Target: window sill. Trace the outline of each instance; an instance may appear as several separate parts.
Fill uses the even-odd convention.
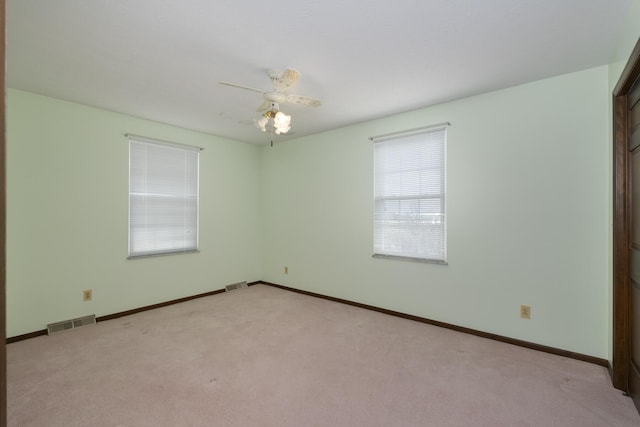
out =
[[[405,261],[417,262],[424,263],[442,265],[448,265],[447,261],[442,260],[422,258],[402,256],[395,255],[377,254],[373,254],[372,257],[374,258],[387,259]]]
[[[171,252],[158,253],[152,254],[139,255],[129,256],[125,259],[130,260],[131,260],[147,258],[152,258],[164,256],[178,255],[183,254],[199,253],[200,251],[196,249],[196,250],[179,251]]]

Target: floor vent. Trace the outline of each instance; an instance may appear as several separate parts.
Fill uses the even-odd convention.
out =
[[[234,290],[245,288],[249,287],[248,286],[246,281],[237,283],[229,285],[228,284],[225,288],[225,291],[228,292]]]
[[[48,335],[49,335],[71,329],[77,328],[83,326],[94,324],[96,323],[95,315],[90,315],[79,318],[64,321],[53,323],[47,325],[47,331]]]

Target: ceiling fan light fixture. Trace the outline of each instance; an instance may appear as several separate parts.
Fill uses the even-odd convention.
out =
[[[291,128],[291,116],[279,111],[278,103],[272,103],[270,109],[264,113],[262,117],[258,120],[256,120],[256,124],[260,129],[261,131],[265,132],[269,131],[278,134],[286,134]]]

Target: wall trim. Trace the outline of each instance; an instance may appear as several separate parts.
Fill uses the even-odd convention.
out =
[[[303,290],[265,281],[248,282],[248,286],[261,284],[305,295],[345,304],[419,322],[501,342],[574,359],[602,366],[611,370],[608,360],[579,353],[494,334],[413,315],[386,309],[374,306]],[[110,320],[191,300],[225,292],[224,288],[212,291],[124,311],[108,315],[96,317],[97,322]],[[7,344],[33,338],[47,334],[47,329],[36,331],[12,337],[6,339]]]
[[[171,305],[180,303],[203,297],[210,296],[225,292],[225,288],[194,295],[155,304],[124,311],[102,316],[96,317],[96,322],[100,322],[114,319],[146,311],[164,307]],[[6,339],[6,343],[8,344],[45,335],[47,335],[47,329],[36,331],[12,337]],[[247,286],[251,286],[262,283],[261,281],[249,282]]]
[[[7,338],[6,340],[6,344],[10,344],[16,342],[25,340],[33,338],[44,335],[47,335],[47,329],[44,329],[36,331],[16,336]]]
[[[611,369],[608,360],[592,356],[552,347],[521,340],[447,323],[426,318],[369,305],[352,301],[298,289],[278,284],[262,281],[262,284],[306,295],[328,300],[378,312],[394,316],[452,330],[472,335],[522,347],[590,363],[605,367]]]
[[[96,322],[106,321],[146,311],[164,307],[171,305],[180,303],[203,297],[210,296],[225,292],[225,288],[194,295],[172,300],[159,303],[129,310],[124,311],[102,316],[96,317]]]

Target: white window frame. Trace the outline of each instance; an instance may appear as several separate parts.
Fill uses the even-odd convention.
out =
[[[202,148],[134,135],[125,134],[129,141],[129,186],[128,259],[142,258],[152,256],[199,252],[199,153]]]
[[[448,122],[435,125],[371,137],[374,147],[374,258],[382,258],[414,261],[447,265],[446,171],[447,135]],[[415,156],[409,158],[409,164],[401,159],[406,150],[415,150]],[[435,166],[432,158],[425,157],[429,151],[435,154]],[[388,209],[395,204],[396,208]]]

